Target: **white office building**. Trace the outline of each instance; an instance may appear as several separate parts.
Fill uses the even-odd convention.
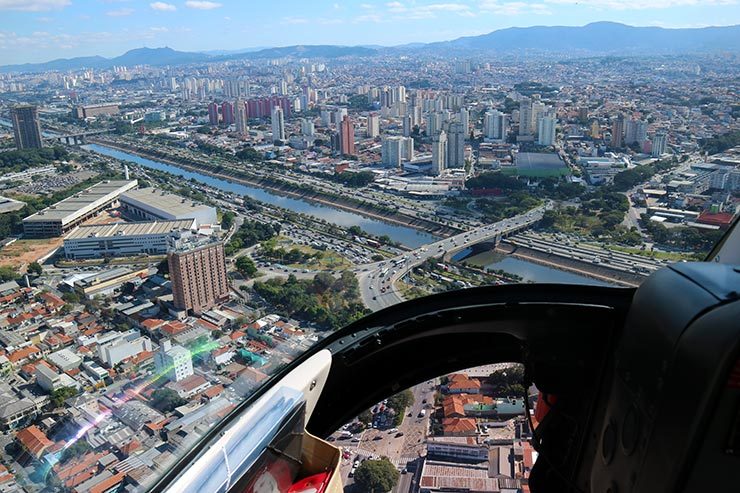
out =
[[[141,336],[138,331],[133,329],[127,332],[119,333],[121,337],[117,337],[111,341],[98,346],[98,359],[109,367],[113,367],[117,364],[131,357],[146,351],[152,351],[152,345],[150,339],[145,336]]]
[[[301,132],[303,136],[310,137],[314,137],[315,133],[315,129],[313,121],[309,118],[305,118],[301,120]]]
[[[157,372],[161,375],[165,375],[170,381],[177,382],[181,381],[194,374],[193,370],[191,354],[189,350],[179,345],[172,345],[170,340],[162,340],[159,351],[155,355],[155,365]]]
[[[653,137],[651,155],[653,157],[659,157],[666,152],[667,139],[667,135],[664,133],[658,133]]]
[[[82,259],[108,257],[132,256],[145,254],[150,255],[162,255],[176,248],[182,239],[190,238],[197,228],[196,219],[172,220],[171,221],[151,222],[117,223],[103,225],[81,226],[70,232],[64,239],[64,254],[66,259]]]
[[[454,122],[447,125],[447,157],[446,168],[465,168],[465,137],[466,135],[462,123],[458,122]]]

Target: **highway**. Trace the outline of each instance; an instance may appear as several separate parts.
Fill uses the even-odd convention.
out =
[[[543,234],[532,232],[525,232],[506,239],[506,242],[520,247],[524,247],[550,255],[558,256],[592,265],[615,270],[623,272],[648,276],[669,262],[642,256],[610,250],[594,245],[581,243],[562,235]]]
[[[501,237],[528,228],[540,220],[547,209],[553,206],[549,203],[531,210],[526,213],[484,226],[432,243],[423,246],[388,260],[360,266],[356,269],[362,300],[367,307],[374,311],[402,302],[403,298],[394,284],[411,270],[428,259],[442,257],[446,254],[459,251],[481,242]]]

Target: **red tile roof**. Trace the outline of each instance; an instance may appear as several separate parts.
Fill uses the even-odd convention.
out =
[[[16,438],[23,447],[26,450],[36,458],[40,458],[48,448],[52,446],[53,442],[47,438],[47,437],[37,426],[33,425],[24,429],[17,433]]]
[[[9,361],[13,363],[17,363],[20,361],[27,359],[31,356],[40,354],[40,350],[34,345],[31,345],[24,348],[18,350],[11,353],[7,356]]]

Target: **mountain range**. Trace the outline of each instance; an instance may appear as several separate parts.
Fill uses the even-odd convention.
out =
[[[247,59],[276,58],[280,57],[311,58],[370,57],[386,53],[413,52],[468,54],[487,53],[503,54],[523,52],[575,56],[618,55],[643,55],[740,52],[740,26],[673,29],[654,27],[636,27],[610,22],[598,22],[579,27],[543,26],[503,29],[477,36],[462,37],[449,41],[430,43],[414,43],[394,47],[370,46],[302,45],[258,49],[230,50],[218,50],[207,52],[183,52],[168,48],[142,48],[131,50],[118,57],[110,58],[94,56],[58,59],[47,62],[0,66],[0,72],[39,72],[53,70],[71,70],[83,68],[102,69],[123,65],[128,66],[144,64],[156,66]]]

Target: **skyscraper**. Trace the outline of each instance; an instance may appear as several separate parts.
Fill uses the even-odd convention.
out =
[[[440,175],[447,167],[447,136],[443,129],[433,137],[432,144],[432,174],[436,176]]]
[[[532,103],[531,125],[530,128],[532,132],[538,132],[539,128],[539,121],[542,115],[548,111],[546,105],[538,100],[537,100]]]
[[[549,115],[545,115],[540,118],[538,124],[538,145],[549,146],[554,145],[556,133],[556,117]]]
[[[531,99],[527,97],[523,97],[520,101],[519,118],[519,128],[518,135],[523,136],[527,136],[531,135],[532,131],[532,103]]]
[[[337,108],[334,113],[334,123],[336,124],[337,128],[338,129],[345,116],[349,115],[348,114],[347,108],[341,107],[343,108]]]
[[[166,377],[171,381],[178,382],[194,374],[192,363],[192,359],[190,351],[184,347],[177,345],[172,345],[170,339],[165,339],[160,342],[160,350],[154,355],[155,367],[158,374]]]
[[[239,135],[246,135],[248,132],[248,116],[246,107],[245,102],[241,99],[237,99],[235,103],[235,110],[236,130]]]
[[[182,310],[191,310],[197,314],[206,311],[216,305],[219,301],[228,297],[229,287],[227,276],[224,249],[222,243],[211,243],[183,250],[175,251],[168,253],[168,262],[175,307]]]
[[[403,161],[413,161],[414,157],[414,139],[410,137],[402,137],[402,147],[401,152]]]
[[[615,148],[619,148],[623,147],[624,143],[624,115],[620,113],[617,117],[612,126],[611,147]]]
[[[42,148],[43,145],[37,107],[32,105],[16,105],[11,110],[11,116],[13,125],[14,137],[17,149]]]
[[[465,164],[465,137],[466,135],[462,123],[458,122],[447,123],[447,155],[446,168],[464,168]]]
[[[641,120],[631,119],[626,122],[624,135],[625,135],[624,141],[626,145],[631,145],[635,143],[642,145],[647,139],[647,122]]]
[[[219,124],[219,105],[215,102],[211,102],[208,106],[209,124],[215,126]]]
[[[271,114],[272,136],[273,141],[284,141],[286,136],[285,135],[285,128],[283,112],[282,108],[279,106],[275,106],[272,110]]]
[[[391,137],[387,137],[383,139],[381,151],[382,159],[382,164],[390,167],[401,168],[402,157],[403,137],[393,136]]]
[[[355,155],[354,130],[354,125],[346,114],[340,124],[340,149],[342,154],[347,155]]]
[[[379,136],[379,116],[375,113],[370,113],[367,118],[367,132],[366,136],[369,138],[374,138]]]
[[[658,133],[653,137],[651,155],[653,157],[659,157],[666,152],[667,136],[665,133]]]

